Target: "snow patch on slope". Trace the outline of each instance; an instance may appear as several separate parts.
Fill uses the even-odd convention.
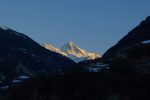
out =
[[[150,44],[150,40],[145,40],[147,41],[143,41],[140,43],[146,44]]]

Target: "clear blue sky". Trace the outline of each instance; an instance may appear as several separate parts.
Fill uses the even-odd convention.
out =
[[[146,16],[150,15],[150,0],[0,0],[0,26],[5,26],[26,34],[36,41],[40,43],[46,42],[59,47],[69,41],[73,41],[77,43],[80,47],[90,51],[93,51],[102,54],[109,48],[113,45],[126,34],[137,25],[139,24],[141,20],[145,19]]]

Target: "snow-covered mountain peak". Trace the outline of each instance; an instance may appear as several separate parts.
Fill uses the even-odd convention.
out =
[[[83,52],[84,54],[84,50],[83,50],[76,45],[76,44],[72,42],[68,42],[68,43],[63,46],[62,46],[60,50],[68,54],[72,54],[78,56],[76,57],[80,57],[84,55]]]
[[[72,41],[70,41],[66,44],[71,45],[77,45]]]
[[[93,52],[89,52],[85,50],[82,49],[73,42],[71,41],[61,47],[61,49],[59,49],[51,45],[44,43],[43,46],[48,49],[52,51],[56,52],[68,57],[76,62],[79,62],[85,60],[95,59],[101,57],[99,54]]]
[[[71,41],[66,44],[66,45],[70,47],[70,49],[76,48],[80,48],[73,42]]]
[[[71,49],[69,50],[74,49],[81,49],[73,42],[71,41],[61,47],[61,50],[65,51],[66,50]]]

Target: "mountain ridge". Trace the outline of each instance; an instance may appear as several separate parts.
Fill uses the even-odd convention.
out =
[[[118,43],[113,46],[105,52],[102,58],[106,59],[107,58],[116,56],[117,52],[120,52],[118,51],[126,47],[130,47],[139,43],[143,41],[148,40],[150,39],[150,16],[149,16],[144,20],[137,26],[129,32],[128,33],[128,34],[123,37],[123,38],[118,41]]]
[[[2,80],[1,76],[4,77],[5,77],[5,81],[10,81],[14,79],[18,76],[21,75],[33,76],[36,74],[43,73],[57,73],[61,70],[65,69],[69,69],[76,64],[72,61],[72,60],[55,52],[47,50],[29,37],[25,35],[22,33],[17,32],[11,29],[6,29],[0,28],[0,70],[0,81]],[[32,75],[33,73],[34,75]]]

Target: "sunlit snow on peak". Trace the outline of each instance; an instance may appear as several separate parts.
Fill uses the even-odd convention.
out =
[[[61,49],[59,49],[53,46],[46,43],[43,44],[44,47],[50,50],[61,54],[68,57],[76,62],[80,62],[81,61],[95,59],[101,57],[99,54],[93,52],[89,52],[85,50],[84,50],[77,46],[74,42],[71,41],[61,47]]]

